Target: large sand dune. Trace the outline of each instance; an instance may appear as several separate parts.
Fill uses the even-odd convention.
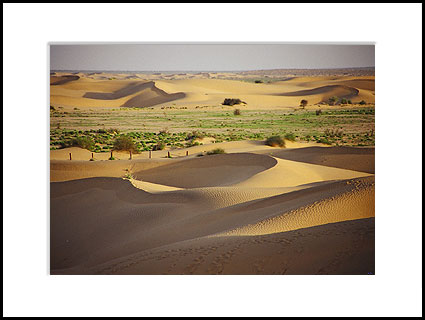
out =
[[[51,163],[56,181],[61,181],[59,172],[65,172],[63,182],[51,182],[51,273],[56,274],[92,274],[97,273],[156,274],[228,273],[232,274],[255,273],[271,274],[282,273],[365,273],[374,271],[371,230],[374,214],[374,175],[368,173],[278,158],[263,154],[242,153],[175,159],[148,159],[92,162],[55,160]],[[324,255],[315,253],[310,257],[298,249],[305,248],[309,253],[317,249],[316,239],[326,247]],[[77,179],[78,173],[71,180],[72,172],[87,171],[87,166],[91,166],[92,178]],[[347,230],[350,225],[363,231],[357,234]],[[342,257],[331,253],[332,250],[346,250]],[[129,171],[134,179],[127,180],[121,179]],[[300,260],[314,263],[309,267],[303,266]],[[104,177],[106,172],[112,173],[117,177]],[[288,257],[302,259],[290,262]],[[356,259],[363,259],[362,268]],[[333,264],[338,256],[338,268]],[[275,244],[263,250],[270,242]]]

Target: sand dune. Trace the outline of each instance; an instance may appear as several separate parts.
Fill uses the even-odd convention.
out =
[[[169,94],[153,85],[147,92],[143,92],[133,97],[125,102],[121,107],[137,107],[135,108],[144,107],[148,107],[176,100],[181,99],[185,97],[185,93],[181,92]]]
[[[112,100],[119,99],[126,96],[131,95],[140,91],[147,88],[151,88],[155,85],[154,84],[153,82],[132,82],[127,85],[113,92],[88,92],[83,95],[84,98],[86,98],[104,100]]]
[[[375,148],[336,147],[330,147],[322,148],[324,147],[309,146],[311,147],[301,148],[283,149],[279,150],[267,151],[268,154],[278,158],[327,166],[351,170],[370,173],[375,173]]]
[[[248,275],[257,274],[280,275],[349,274],[374,274],[375,265],[374,252],[374,218],[323,225],[299,230],[261,236],[219,237],[211,237],[185,241],[159,247],[155,249],[134,254],[90,269],[90,273],[97,274],[227,274]],[[79,269],[56,270],[55,273],[80,273]]]
[[[116,268],[136,256],[154,256],[157,251],[166,247],[179,248],[206,248],[213,243],[222,243],[222,239],[227,239],[223,245],[233,252],[242,246],[241,241],[249,236],[254,242],[265,234],[274,234],[285,237],[286,232],[294,230],[307,230],[311,227],[351,220],[374,217],[373,197],[374,187],[374,176],[365,173],[274,158],[267,155],[247,153],[236,153],[183,159],[150,159],[133,161],[97,162],[52,160],[52,175],[58,177],[58,172],[86,171],[85,166],[90,165],[92,174],[97,177],[51,183],[51,263],[52,273],[158,273],[167,273],[162,268],[152,272],[150,262],[136,259],[131,268]],[[192,259],[179,257],[180,267],[176,268],[177,273],[191,273]],[[168,270],[175,265],[177,256],[166,250],[163,254],[169,261],[163,266]],[[126,172],[132,172],[134,179],[129,180],[101,177],[106,174],[122,176]],[[251,259],[252,255],[248,253],[242,254],[242,259]],[[330,260],[322,257],[320,265],[326,265]],[[273,272],[282,272],[279,264],[274,266]],[[211,273],[214,266],[208,263]],[[294,269],[295,274],[303,269]]]
[[[271,218],[224,233],[223,235],[261,235],[295,230],[313,226],[321,225],[349,220],[353,220],[374,217],[374,184],[366,184],[363,180],[353,182],[347,181],[348,184],[352,183],[356,183],[356,188],[347,193],[318,201],[308,206],[299,208],[275,217]]]
[[[358,219],[359,215],[351,216],[343,206],[337,196],[334,204],[332,197],[335,193],[340,194],[355,189],[355,181],[349,184],[345,183],[343,190],[340,185],[314,187],[268,198],[250,201],[226,207],[208,209],[209,203],[202,199],[193,198],[194,194],[189,191],[175,191],[153,194],[134,188],[130,183],[123,180],[109,180],[105,178],[94,178],[52,184],[52,208],[56,214],[52,217],[51,222],[53,226],[51,256],[53,273],[92,273],[100,266],[111,266],[118,260],[126,260],[129,256],[140,253],[150,254],[154,248],[175,244],[183,245],[185,241],[194,241],[196,247],[202,247],[203,239],[212,235],[216,237],[227,229],[252,232],[261,233],[272,233],[270,224],[260,222],[273,216],[281,216],[283,212],[287,212],[300,203],[312,203],[322,198],[324,191],[329,199],[326,205],[335,209],[327,220],[314,221],[311,211],[308,207],[304,214],[302,209],[296,212],[302,219],[293,218],[290,222],[276,224],[277,227],[303,229],[308,226],[333,222],[338,219],[349,220]],[[349,201],[361,201],[355,208],[365,208],[363,197],[348,197]],[[364,215],[373,216],[373,210],[371,206]],[[183,259],[182,264],[190,265],[191,261]],[[273,233],[278,232],[280,228],[272,229]],[[314,210],[320,210],[320,202]],[[263,225],[263,229],[251,226]],[[289,216],[295,216],[294,211],[290,212]]]
[[[250,154],[224,154],[222,155],[214,155],[180,161],[174,164],[170,164],[164,167],[159,170],[151,169],[134,173],[135,179],[171,186],[186,188],[195,188],[220,185],[222,186],[231,185],[243,180],[257,173],[272,167],[278,162],[269,156]]]
[[[303,90],[292,92],[282,93],[279,95],[286,96],[299,96],[301,97],[306,96],[317,95],[321,95],[323,102],[332,96],[337,96],[341,98],[352,99],[358,95],[359,90],[351,87],[339,85],[328,85],[330,86],[325,86],[307,90]]]

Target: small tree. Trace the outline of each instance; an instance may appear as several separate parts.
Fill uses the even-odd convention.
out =
[[[307,100],[303,99],[300,101],[300,105],[303,109],[304,108],[307,106],[308,102]]]

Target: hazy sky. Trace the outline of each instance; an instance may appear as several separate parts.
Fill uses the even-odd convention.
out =
[[[375,54],[374,45],[284,44],[104,44],[56,45],[52,44],[50,48],[51,70],[104,70],[127,71],[232,71],[289,68],[333,68],[356,67],[375,67]]]

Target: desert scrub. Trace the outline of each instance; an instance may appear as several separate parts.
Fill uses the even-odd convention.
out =
[[[214,149],[210,151],[207,152],[207,155],[220,154],[224,154],[226,153],[224,149],[220,148],[215,148],[217,149]]]
[[[232,98],[225,98],[223,103],[222,104],[222,105],[226,105],[231,106],[238,104],[246,104],[246,103],[237,98],[236,99]]]
[[[85,136],[81,136],[83,137],[77,137],[71,140],[71,146],[75,146],[92,151],[93,151],[95,147],[95,143],[93,139],[91,137]]]
[[[267,138],[265,142],[265,144],[273,147],[281,147],[281,148],[285,147],[285,142],[283,138],[279,136],[272,136],[268,138]]]
[[[120,136],[116,138],[114,142],[113,147],[114,150],[127,151],[135,151],[136,149],[136,147],[133,140],[130,136]]]
[[[326,129],[324,132],[325,135],[331,137],[331,138],[336,137],[340,137],[340,139],[343,135],[343,131],[338,129]]]
[[[233,113],[235,115],[241,115],[241,113],[240,109],[235,109]]]

